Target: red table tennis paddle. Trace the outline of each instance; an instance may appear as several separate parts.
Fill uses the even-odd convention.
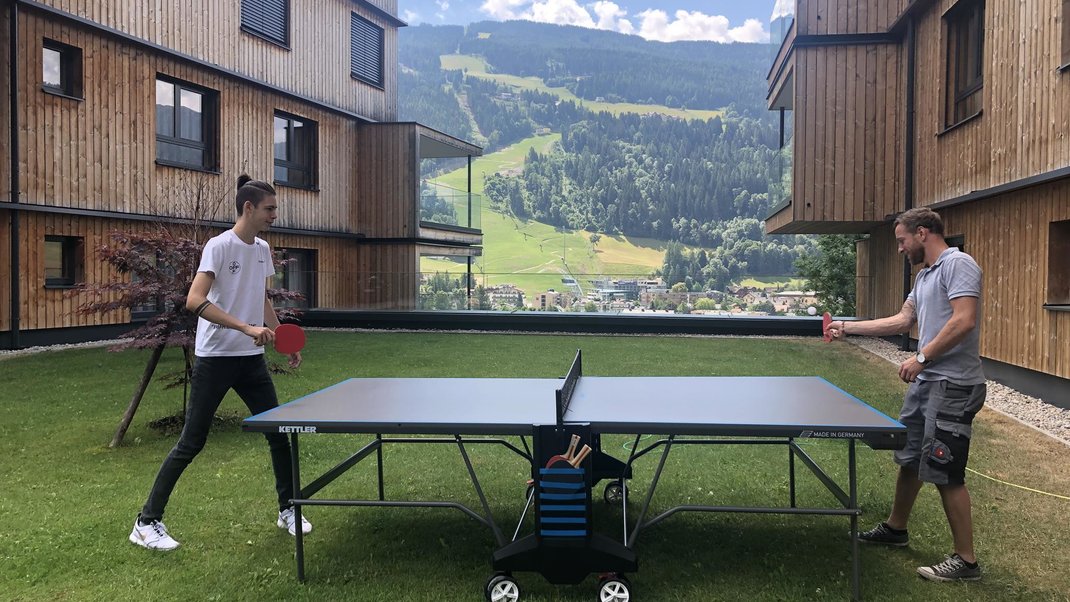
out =
[[[300,352],[305,347],[306,337],[304,331],[298,326],[294,324],[283,324],[275,329],[275,337],[274,344],[275,348],[279,353],[288,355]]]
[[[571,438],[569,446],[564,454],[558,454],[550,457],[546,464],[546,468],[552,468],[556,466],[562,468],[572,465],[572,455],[580,440],[580,435],[573,434]]]
[[[823,338],[825,342],[832,342],[832,337],[828,329],[832,321],[832,318],[829,312],[824,312],[822,318]]]

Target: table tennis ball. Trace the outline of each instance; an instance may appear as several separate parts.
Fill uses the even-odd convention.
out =
[[[809,306],[807,309],[807,313],[811,316],[812,316],[816,315],[817,311],[817,309],[813,306]]]

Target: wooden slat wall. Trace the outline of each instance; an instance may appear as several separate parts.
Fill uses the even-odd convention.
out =
[[[894,228],[892,224],[886,224],[871,231],[868,239],[859,242],[856,247],[857,251],[856,267],[857,315],[867,319],[884,317],[896,313],[901,309],[905,296],[903,289],[903,257],[897,253],[897,244],[894,237]]]
[[[361,233],[370,238],[404,238],[418,236],[417,202],[418,142],[416,126],[412,124],[362,124],[358,130],[357,187],[356,211]],[[414,244],[374,244],[358,248],[357,275],[361,282],[357,300],[361,307],[376,309],[414,309],[416,305],[419,271],[419,257]]]
[[[10,78],[8,73],[5,69],[0,79],[0,133],[0,203],[11,201],[11,150],[10,146],[11,132],[10,97]],[[6,5],[0,8],[0,64],[8,65],[12,64],[10,53],[10,15]]]
[[[1015,0],[987,0],[985,17],[983,115],[938,137],[943,128],[946,87],[946,45],[941,14],[953,5],[953,0],[942,0],[918,23],[918,82],[932,82],[917,88],[917,205],[930,204],[978,190],[982,190],[1070,165],[1070,73],[1057,71],[1061,45],[1061,21],[1058,0],[1023,2]]]
[[[356,276],[359,281],[357,300],[358,307],[369,309],[390,309],[407,310],[416,308],[419,282],[419,257],[415,245],[385,244],[363,246],[358,249],[357,272]]]
[[[74,313],[78,305],[86,299],[66,296],[67,288],[44,288],[44,244],[46,235],[82,237],[83,241],[83,281],[89,284],[99,284],[114,281],[120,277],[110,266],[96,259],[96,248],[110,242],[110,233],[118,228],[133,233],[149,228],[148,224],[55,214],[22,212],[20,226],[20,330],[124,323],[130,321],[127,310],[105,315],[98,314],[79,316]],[[0,304],[10,301],[6,276],[1,288],[6,292]],[[10,330],[10,323],[6,314],[2,323]],[[0,266],[0,273],[7,269]]]
[[[905,8],[910,0],[797,0],[796,19],[798,35],[817,35],[885,32]]]
[[[133,36],[313,99],[343,108],[377,121],[394,121],[397,116],[397,30],[363,7],[349,0],[290,0],[290,46],[289,50],[242,31],[239,0],[206,0],[195,4],[176,2],[146,2],[142,0],[45,0],[41,3]],[[384,28],[384,87],[380,89],[352,79],[349,72],[349,25],[351,11]],[[396,14],[396,0],[372,2],[392,14]]]
[[[325,238],[273,233],[269,232],[260,235],[271,245],[273,250],[282,248],[313,249],[317,251],[317,262],[313,268],[316,272],[316,298],[317,306],[327,308],[353,308],[357,297],[359,276],[356,272],[357,247],[353,241],[336,238]]]
[[[319,129],[319,192],[280,187],[280,226],[331,231],[351,231],[355,226],[351,200],[354,184],[356,121],[311,106],[133,48],[107,38],[26,12],[19,21],[24,49],[20,69],[20,176],[24,202],[64,207],[171,216],[189,216],[188,204],[173,200],[187,187],[204,181],[216,197],[232,197],[236,176],[245,171],[256,179],[273,180],[273,112],[278,109],[317,121]],[[155,165],[155,77],[158,72],[219,92],[220,175]],[[84,55],[84,102],[47,94],[40,90],[41,42],[46,37],[80,47]],[[227,221],[233,218],[232,204],[225,202],[218,218]]]
[[[20,247],[22,270],[20,274],[21,330],[123,323],[129,322],[129,312],[121,311],[106,315],[77,316],[75,310],[83,298],[65,296],[66,289],[45,289],[44,284],[44,239],[49,235],[83,237],[84,281],[91,284],[113,282],[121,277],[108,266],[96,259],[96,249],[102,244],[109,244],[112,231],[141,232],[155,227],[150,223],[32,212],[23,212],[21,216]],[[269,231],[260,235],[275,249],[283,247],[317,250],[317,266],[316,298],[318,307],[341,308],[357,308],[359,284],[366,275],[360,273],[357,260],[359,253],[357,244],[353,240],[275,233]],[[9,262],[0,262],[0,330],[10,330]],[[5,240],[9,232],[8,212],[0,211],[0,233]],[[386,263],[386,270],[396,269],[396,263]],[[409,295],[414,299],[415,287],[409,285]],[[207,236],[214,236],[219,231],[212,231]]]
[[[902,179],[904,152],[902,135],[905,125],[903,106],[904,82],[904,51],[901,46],[884,45],[809,47],[796,49],[795,135],[794,139],[793,218],[800,222],[878,222],[899,210],[903,198]]]
[[[418,142],[415,124],[364,124],[359,127],[358,135],[357,178],[357,220],[360,225],[360,232],[369,238],[386,238],[413,237],[417,235]]]
[[[870,318],[874,317],[875,301],[872,294],[876,287],[873,281],[872,273],[875,267],[873,260],[873,243],[871,239],[858,240],[855,245],[856,255],[856,289],[856,304],[855,315]]]
[[[977,260],[984,273],[982,355],[1006,363],[1070,379],[1070,313],[1043,310],[1048,279],[1049,224],[1054,221],[1070,220],[1070,182],[1064,181],[1056,184],[1033,188],[974,203],[965,204],[942,211],[947,235],[964,235],[965,250]],[[880,317],[896,313],[902,305],[901,288],[902,258],[896,254],[891,225],[874,232],[870,240],[869,266],[864,268],[869,275],[867,289],[859,288],[859,297],[867,300],[865,317]]]

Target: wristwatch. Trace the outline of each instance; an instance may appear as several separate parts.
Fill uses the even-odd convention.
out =
[[[931,362],[931,359],[927,358],[923,352],[919,351],[916,356],[916,360],[920,365],[924,366]]]

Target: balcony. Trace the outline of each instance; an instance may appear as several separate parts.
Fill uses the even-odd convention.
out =
[[[360,159],[358,163],[359,185],[357,216],[363,238],[379,241],[407,241],[422,245],[455,247],[450,253],[480,245],[482,241],[480,225],[481,198],[471,192],[471,158],[482,154],[481,148],[419,124],[410,122],[361,124],[358,139]],[[436,161],[451,161],[462,166],[467,162],[468,175],[461,188],[452,188],[426,183],[424,176],[427,166]],[[469,254],[478,255],[478,249],[472,249]]]
[[[420,185],[420,226],[422,236],[435,237],[434,231],[443,230],[460,233],[478,234],[481,229],[482,196],[467,190],[461,190],[424,179]]]

